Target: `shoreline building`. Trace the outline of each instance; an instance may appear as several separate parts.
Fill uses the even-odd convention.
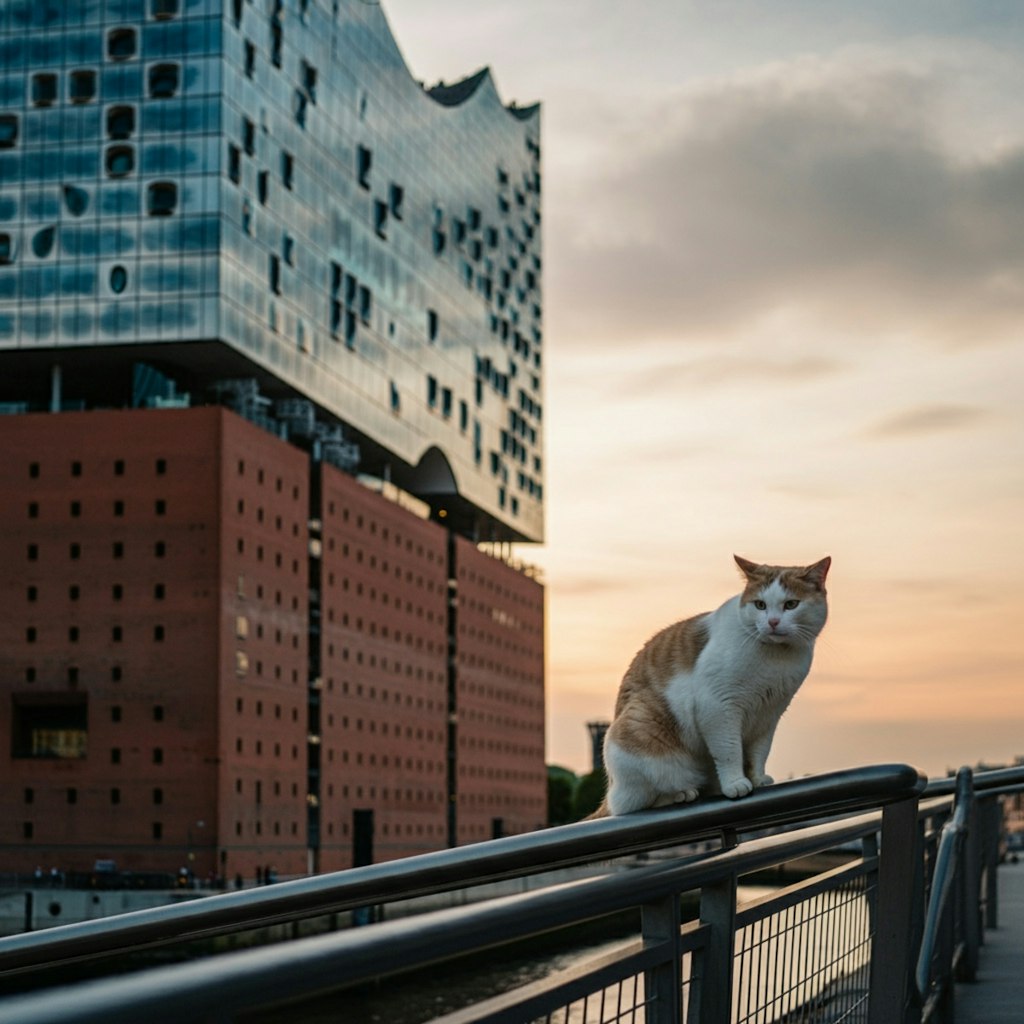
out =
[[[410,76],[379,5],[351,0],[78,0],[59,5],[0,1],[0,413],[0,554],[9,568],[0,587],[0,733],[5,739],[0,862],[6,870],[87,869],[99,858],[132,870],[192,870],[201,877],[331,870],[536,828],[545,823],[543,586],[506,555],[512,544],[543,540],[540,109],[504,106],[486,69],[458,83],[425,89]]]

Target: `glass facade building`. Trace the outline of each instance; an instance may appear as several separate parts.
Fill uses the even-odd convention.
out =
[[[348,467],[386,479],[429,503],[432,516],[471,540],[538,541],[543,537],[543,462],[540,118],[537,107],[504,106],[486,69],[458,83],[425,89],[411,77],[378,4],[353,0],[0,0],[0,404],[8,411],[204,403],[241,395],[279,432],[344,446]]]

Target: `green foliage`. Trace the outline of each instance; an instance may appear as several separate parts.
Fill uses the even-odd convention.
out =
[[[607,779],[603,768],[583,776],[577,785],[573,805],[573,819],[578,820],[584,818],[598,808],[604,797],[607,787]]]
[[[559,825],[566,824],[574,820],[573,815],[574,796],[576,787],[576,775],[564,770],[549,768],[548,773],[548,814],[547,819],[549,825]]]

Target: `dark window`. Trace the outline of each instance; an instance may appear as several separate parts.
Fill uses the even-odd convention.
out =
[[[227,169],[230,180],[236,184],[240,183],[241,175],[241,151],[238,146],[229,143],[228,150],[228,164]]]
[[[29,602],[33,602],[37,600],[38,596],[38,591],[36,586],[30,585],[27,589],[27,599]]]
[[[34,789],[31,787],[25,787],[23,795],[23,799],[25,804],[32,804],[34,801]]]
[[[118,705],[113,705],[110,710],[111,712],[111,721],[114,723],[119,723],[122,719],[122,708]]]
[[[149,185],[147,195],[147,209],[149,214],[155,216],[167,216],[173,212],[177,204],[177,185],[172,182],[156,182]]]
[[[158,747],[153,749],[152,756],[152,762],[155,764],[163,764],[163,749]]]
[[[166,553],[166,544],[162,541],[157,541],[154,546],[154,556],[158,558],[163,558]]]
[[[357,148],[357,179],[360,186],[366,189],[371,188],[370,183],[369,176],[372,165],[372,152],[360,144]]]
[[[42,229],[34,234],[31,245],[34,254],[39,258],[44,258],[48,256],[53,249],[56,238],[56,228],[51,226]]]
[[[166,514],[166,501],[163,499],[157,499],[154,506],[155,514],[159,516]]]
[[[372,293],[368,286],[359,285],[359,315],[364,324],[369,325],[372,312]]]
[[[269,172],[264,170],[259,172],[257,180],[257,188],[259,203],[266,204],[268,200],[269,178]]]
[[[70,504],[70,515],[73,517],[80,517],[81,513],[81,503],[78,501],[72,501]]]
[[[155,463],[155,471],[157,475],[165,475],[167,466],[166,460],[162,458],[158,458]]]
[[[179,86],[179,65],[170,63],[154,65],[150,70],[148,76],[149,90],[149,95],[154,98],[169,98],[175,95]]]
[[[77,643],[80,635],[79,627],[75,626],[70,626],[68,632],[68,638],[70,643]]]
[[[343,278],[343,270],[340,264],[332,261],[331,266],[331,277],[330,284],[332,297],[337,298],[341,289]]]
[[[161,583],[154,584],[154,599],[161,600],[165,598],[165,584]]]
[[[113,626],[111,634],[113,642],[121,642],[123,639],[123,630],[121,626]]]
[[[123,266],[117,265],[111,268],[109,281],[111,290],[116,294],[120,294],[125,290],[128,280],[127,270]],[[117,516],[123,515],[124,506],[123,501],[115,501],[114,506],[114,515]]]
[[[281,175],[284,186],[290,190],[293,188],[294,178],[294,159],[292,154],[282,150],[281,157]]]
[[[9,148],[14,146],[17,142],[19,123],[17,115],[13,114],[2,114],[0,117],[0,148]]]
[[[235,27],[239,27],[242,18],[243,6],[243,0],[232,0],[232,16]]]
[[[29,821],[25,821],[22,826],[23,836],[24,839],[32,839],[34,834],[33,823]]]
[[[153,788],[152,799],[154,805],[162,805],[163,801],[163,790],[159,787]]]
[[[244,149],[247,155],[251,156],[255,155],[256,133],[255,125],[253,121],[247,118],[243,118],[242,137]]]
[[[111,146],[105,152],[105,169],[108,176],[113,177],[121,177],[126,176],[134,170],[134,149],[129,146]]]
[[[72,560],[76,560],[80,558],[81,554],[81,546],[77,543],[71,543],[69,547],[69,555]]]
[[[66,792],[66,797],[67,803],[72,805],[77,803],[78,793],[77,788],[73,787],[69,787]]]
[[[294,240],[289,234],[284,234],[282,241],[282,257],[285,263],[290,266],[294,266]]]
[[[165,639],[165,628],[161,625],[156,625],[154,628],[154,641],[161,642]]]
[[[122,558],[124,554],[124,545],[122,541],[113,542],[112,551],[113,556],[116,560]]]
[[[33,561],[38,560],[38,545],[33,543],[28,545],[27,550],[27,554],[28,560]]]
[[[69,212],[75,216],[80,216],[87,210],[89,199],[89,194],[83,189],[75,186],[65,185],[63,190],[64,194],[65,204]]]
[[[40,466],[38,462],[32,462],[29,467],[29,474],[31,478],[38,478],[40,473]]]
[[[123,60],[128,59],[135,55],[137,48],[136,31],[131,28],[118,28],[109,32],[107,39],[107,53],[110,60]]]
[[[404,195],[404,190],[399,184],[391,183],[389,191],[389,204],[392,215],[397,219],[401,220],[403,215]]]
[[[84,103],[96,97],[96,72],[92,70],[76,70],[71,72],[69,80],[69,97],[72,103]]]
[[[116,805],[120,803],[121,796],[120,789],[115,787],[110,790],[111,805]]]
[[[127,139],[135,132],[135,108],[131,106],[115,106],[108,109],[106,117],[107,136],[114,139]]]
[[[303,89],[311,102],[316,104],[316,92],[318,73],[316,68],[302,59],[300,67]]]
[[[247,77],[252,78],[254,73],[256,53],[256,47],[251,41],[246,40],[244,46],[244,70]]]
[[[112,747],[110,753],[110,758],[111,764],[121,764],[121,748],[117,747]]]
[[[163,832],[162,831],[162,823],[158,822],[154,822],[152,825],[152,838],[156,840],[162,839]]]
[[[276,254],[270,254],[269,259],[269,284],[272,291],[276,294],[281,294],[280,275],[280,257]]]
[[[308,98],[302,90],[296,89],[293,96],[293,113],[297,124],[301,127],[306,127]]]
[[[0,265],[10,264],[13,260],[13,253],[14,247],[12,238],[9,233],[0,233]]]
[[[343,306],[338,300],[332,300],[331,304],[330,323],[331,334],[336,336],[340,332],[343,316]]]
[[[438,332],[438,313],[434,310],[428,308],[427,315],[427,331],[429,340],[434,342],[437,338]]]
[[[151,0],[151,9],[153,17],[159,20],[171,19],[177,15],[179,8],[179,0]]]
[[[153,717],[154,721],[160,722],[164,720],[164,709],[162,705],[156,705],[153,709]]]
[[[18,758],[60,758],[77,759],[86,757],[87,733],[87,701],[84,695],[70,694],[55,694],[42,698],[21,698],[15,694],[13,701],[13,757]]]
[[[56,101],[58,88],[57,75],[53,73],[37,73],[32,76],[31,96],[33,103],[38,106],[48,106]]]
[[[26,642],[31,643],[35,643],[37,638],[37,630],[35,626],[26,627]]]
[[[271,59],[274,66],[280,68],[282,63],[283,35],[282,26],[276,21],[271,22]]]
[[[374,200],[374,228],[377,235],[382,238],[387,238],[387,232],[388,206],[383,200]]]

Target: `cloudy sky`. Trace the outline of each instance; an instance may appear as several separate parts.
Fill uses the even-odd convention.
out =
[[[1024,756],[1024,394],[1024,7],[1010,0],[829,0],[648,0],[632,5],[617,0],[385,0],[384,9],[415,77],[454,80],[488,63],[506,101],[543,102],[548,542],[525,556],[545,568],[549,612],[549,760],[581,770],[590,766],[586,720],[609,717],[621,674],[638,646],[668,622],[717,606],[740,588],[732,553],[771,563],[808,563],[831,554],[830,615],[811,674],[782,723],[768,767],[778,777],[882,761],[908,761],[932,773],[964,763]]]

